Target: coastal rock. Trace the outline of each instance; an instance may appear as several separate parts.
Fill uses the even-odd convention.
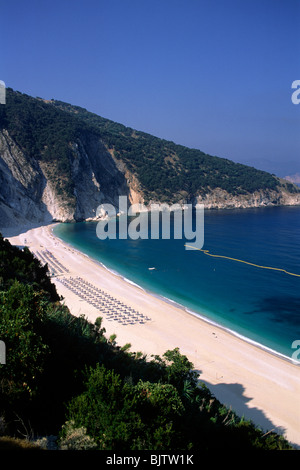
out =
[[[140,199],[128,184],[131,177],[128,170],[120,171],[111,155],[98,137],[93,135],[83,135],[81,139],[70,144],[72,158],[71,165],[73,189],[73,197],[66,198],[60,195],[54,185],[51,166],[41,160],[35,160],[22,151],[6,130],[2,130],[0,136],[0,227],[9,227],[31,223],[44,224],[54,221],[71,222],[89,219],[90,220],[97,220],[97,207],[105,202],[117,206],[119,196],[127,196],[130,202]]]
[[[72,222],[87,220],[99,220],[98,208],[103,204],[111,204],[118,213],[124,211],[119,205],[119,196],[126,197],[128,205],[139,204],[143,211],[150,210],[152,203],[161,207],[176,204],[183,208],[185,204],[203,204],[206,209],[227,209],[300,204],[300,189],[291,182],[243,165],[208,155],[196,149],[190,149],[129,128],[91,113],[84,109],[54,100],[44,100],[7,89],[7,104],[0,108],[0,230],[11,227],[48,224],[53,221]]]
[[[0,134],[0,226],[6,228],[18,225],[39,224],[46,224],[53,221],[70,222],[85,220],[98,220],[97,209],[101,204],[108,203],[118,208],[118,196],[127,196],[129,204],[144,204],[144,195],[138,180],[127,168],[123,162],[116,159],[99,138],[91,133],[85,134],[76,142],[70,143],[72,158],[71,164],[72,174],[72,181],[74,188],[72,198],[65,198],[58,194],[51,178],[51,168],[45,162],[31,158],[19,147],[5,129]],[[282,205],[300,205],[300,193],[291,194],[288,190],[281,189],[277,191],[258,191],[252,194],[245,194],[233,195],[222,189],[217,188],[197,197],[191,202],[195,204],[204,204],[205,209],[224,209],[258,207]],[[147,208],[153,203],[161,205],[161,201],[149,201]],[[177,203],[183,206],[187,202],[183,200]]]
[[[300,194],[292,194],[282,189],[275,191],[268,190],[262,191],[262,190],[249,194],[232,195],[220,188],[216,188],[203,196],[198,196],[195,202],[198,204],[204,204],[205,209],[225,209],[248,208],[287,205],[300,205]]]
[[[53,219],[52,215],[48,210],[47,206],[43,201],[43,195],[47,182],[36,162],[23,152],[9,135],[7,131],[4,131],[0,133],[0,189],[0,226],[9,227],[30,222],[43,223],[47,223]]]

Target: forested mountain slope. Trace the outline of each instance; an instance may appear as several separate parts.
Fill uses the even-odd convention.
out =
[[[204,203],[206,208],[256,207],[268,205],[289,205],[300,204],[300,190],[296,185],[263,171],[222,158],[208,155],[199,150],[185,147],[124,126],[90,112],[82,108],[58,101],[31,97],[8,88],[6,105],[0,105],[0,226],[4,227],[18,223],[33,222],[42,223],[54,220],[83,220],[95,216],[97,208],[101,203],[111,203],[117,206],[119,195],[127,195],[129,202],[141,202],[148,205],[152,202],[167,203]]]

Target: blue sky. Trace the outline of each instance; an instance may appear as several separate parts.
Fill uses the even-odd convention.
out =
[[[1,47],[0,78],[10,87],[33,96],[57,99],[81,106],[102,116],[163,138],[219,156],[250,165],[284,176],[300,172],[300,106],[292,103],[292,82],[300,79],[299,45],[300,41],[300,0],[35,0],[0,1],[1,28],[0,33]]]

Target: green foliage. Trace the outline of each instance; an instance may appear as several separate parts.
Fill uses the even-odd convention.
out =
[[[183,413],[184,409],[176,388],[169,384],[161,384],[141,381],[135,386],[124,381],[112,370],[108,370],[103,366],[97,365],[95,369],[89,371],[85,392],[71,401],[68,407],[68,419],[73,421],[77,427],[83,427],[87,429],[87,433],[97,442],[99,449],[124,451],[130,449],[135,450],[156,449],[171,449],[173,444],[177,443],[178,435],[173,428],[173,421]]]
[[[227,159],[209,155],[197,149],[191,149],[156,137],[146,133],[137,131],[89,112],[85,109],[58,101],[54,101],[54,106],[71,114],[100,132],[101,137],[109,149],[113,150],[115,157],[124,161],[130,171],[136,174],[148,199],[153,198],[158,198],[162,201],[176,202],[176,200],[184,198],[191,199],[197,195],[219,187],[233,194],[246,194],[262,189],[276,190],[281,185],[276,178],[268,173],[245,165],[235,163]]]
[[[144,408],[149,410],[145,413],[147,416],[147,421],[155,422],[156,419],[162,422],[166,420],[175,419],[176,416],[181,416],[184,412],[184,407],[176,387],[170,384],[144,382],[140,380],[135,387],[135,393],[138,395],[140,404],[142,404]]]
[[[86,427],[87,433],[95,439],[100,449],[110,449],[114,448],[126,450],[128,447],[128,441],[134,439],[134,435],[139,435],[142,426],[138,416],[132,408],[132,403],[133,397],[131,388],[129,384],[123,384],[121,378],[111,370],[106,370],[104,366],[97,365],[94,370],[90,370],[90,374],[87,380],[85,392],[71,401],[68,407],[68,420],[74,421],[76,427]]]
[[[0,233],[0,289],[5,289],[11,286],[14,282],[16,280],[26,284],[30,284],[34,289],[39,291],[42,290],[49,299],[55,301],[60,299],[56,291],[55,285],[51,283],[47,265],[43,266],[40,262],[26,247],[22,250],[17,247],[10,244],[9,241],[4,239]]]
[[[70,144],[75,141],[79,134],[81,129],[76,120],[55,108],[48,105],[41,99],[35,99],[7,88],[7,103],[5,107],[1,107],[0,112],[0,129],[6,129],[14,140],[30,159],[44,162],[45,166],[44,170],[55,189],[59,193],[67,200],[74,201],[71,165],[73,156]]]
[[[0,339],[5,341],[7,349],[6,365],[0,366],[0,421],[7,423],[7,432],[13,436],[19,431],[15,418],[26,426],[32,427],[37,434],[60,434],[61,447],[69,449],[154,450],[162,451],[180,449],[189,451],[223,449],[287,449],[291,448],[285,439],[272,432],[265,434],[250,422],[242,419],[215,399],[207,387],[198,383],[198,375],[193,369],[193,365],[177,348],[168,351],[162,356],[153,356],[150,361],[142,354],[129,352],[129,344],[122,348],[117,345],[115,336],[108,340],[104,336],[105,330],[99,317],[93,325],[83,316],[73,318],[67,307],[52,299],[52,295],[56,298],[48,284],[47,270],[36,264],[30,253],[12,247],[0,237],[2,288],[0,295]]]
[[[48,352],[47,346],[44,342],[40,334],[42,324],[45,320],[45,311],[44,304],[39,293],[34,292],[31,286],[21,284],[17,281],[5,292],[0,292],[0,336],[6,345],[7,364],[0,366],[1,374],[0,384],[2,398],[12,402],[17,399],[31,397],[38,387],[38,380],[43,370],[45,357]]]
[[[188,382],[191,386],[191,387],[195,387],[197,383],[198,379],[198,375],[193,369],[193,364],[189,361],[187,357],[181,354],[179,348],[175,348],[174,350],[170,350],[166,351],[163,355],[163,359],[165,359],[165,364],[169,364],[166,369],[167,377],[167,381],[172,384],[176,387],[181,390],[186,387]]]
[[[60,440],[59,445],[60,450],[94,450],[97,446],[95,442],[91,437],[87,435],[86,429],[84,427],[76,428],[73,421],[69,421],[62,427],[61,436]]]
[[[266,172],[244,165],[235,163],[227,159],[209,155],[199,150],[188,148],[143,132],[138,131],[101,117],[82,108],[59,101],[36,99],[7,88],[7,105],[0,107],[0,129],[6,129],[24,152],[32,159],[43,163],[43,170],[59,195],[71,206],[75,204],[74,187],[72,176],[72,166],[77,157],[75,147],[82,141],[88,142],[90,136],[97,136],[113,154],[117,159],[125,163],[128,169],[135,174],[148,201],[153,199],[171,203],[180,200],[190,201],[195,197],[206,193],[213,189],[220,188],[234,195],[253,193],[259,190],[276,190],[284,185],[275,177]],[[292,192],[299,191],[293,184],[283,187]]]
[[[251,422],[240,418],[231,410],[227,408],[214,398],[206,387],[193,386],[189,380],[189,393],[183,393],[170,383],[146,381],[139,380],[137,384],[125,380],[118,374],[98,364],[95,368],[90,368],[86,374],[85,391],[71,400],[68,405],[67,420],[74,423],[75,428],[84,428],[89,436],[97,445],[97,449],[118,451],[135,450],[165,450],[179,449],[191,451],[221,449],[253,449],[273,450],[291,448],[284,438],[273,433],[265,434]],[[177,348],[173,353],[179,355]],[[187,359],[183,356],[183,363]],[[157,358],[159,363],[162,358]]]

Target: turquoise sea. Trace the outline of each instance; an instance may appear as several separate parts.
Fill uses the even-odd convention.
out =
[[[191,313],[201,316],[261,345],[289,358],[296,352],[291,345],[296,340],[300,340],[300,207],[274,207],[269,208],[230,210],[206,210],[204,218],[204,248],[211,254],[235,259],[208,256],[202,251],[186,250],[184,244],[191,241],[172,237],[168,240],[157,239],[147,239],[129,240],[112,239],[100,240],[96,234],[97,222],[87,222],[56,225],[54,231],[56,236],[122,276],[129,282],[133,282],[146,290],[180,304]],[[259,265],[254,266],[240,261]]]

